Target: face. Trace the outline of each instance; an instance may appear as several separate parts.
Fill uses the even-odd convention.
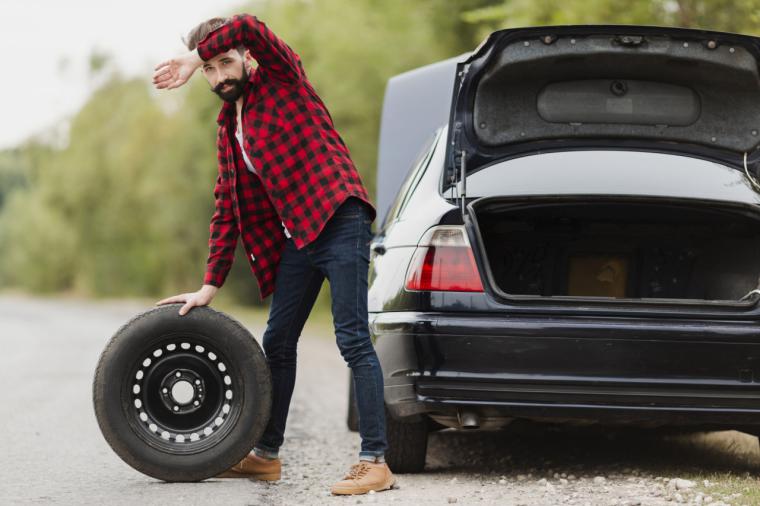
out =
[[[204,76],[208,81],[212,91],[225,101],[230,102],[235,102],[242,94],[244,86],[247,81],[250,68],[248,61],[248,50],[242,57],[238,49],[231,49],[212,58],[204,63],[201,69]]]

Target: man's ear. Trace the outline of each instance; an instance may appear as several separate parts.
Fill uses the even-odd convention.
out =
[[[243,54],[244,65],[245,65],[247,70],[249,71],[256,67],[257,63],[253,57],[248,49],[246,49]]]

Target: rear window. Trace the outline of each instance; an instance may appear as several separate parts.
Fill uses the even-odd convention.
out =
[[[481,169],[467,177],[466,189],[468,198],[516,195],[616,195],[669,196],[683,198],[701,198],[752,203],[760,203],[760,199],[741,171],[713,162],[687,156],[637,151],[605,150],[542,153],[530,155],[499,162]],[[457,194],[451,187],[441,194],[447,198],[454,198]]]

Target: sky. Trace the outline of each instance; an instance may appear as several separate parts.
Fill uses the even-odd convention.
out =
[[[149,80],[155,64],[186,51],[180,40],[191,28],[204,19],[236,12],[235,8],[244,3],[240,0],[132,0],[125,2],[86,0],[0,0],[0,46],[3,50],[4,70],[0,86],[0,149],[13,147],[31,136],[50,131],[73,115],[86,100],[94,85],[89,73],[89,60],[93,50],[110,55],[116,68],[126,76],[140,75]]]

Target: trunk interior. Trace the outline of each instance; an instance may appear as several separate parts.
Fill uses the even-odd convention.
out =
[[[692,202],[590,199],[498,200],[488,198],[472,204],[492,279],[499,289],[507,295],[554,297],[560,296],[629,299],[666,299],[706,301],[737,301],[758,287],[760,272],[760,221],[751,209]]]

